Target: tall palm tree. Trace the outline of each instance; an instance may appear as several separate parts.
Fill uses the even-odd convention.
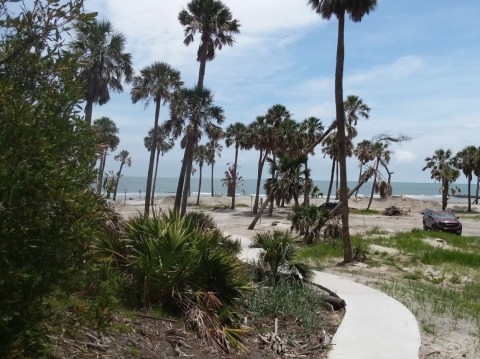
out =
[[[164,127],[159,126],[156,132],[157,136],[156,141],[156,146],[154,146],[154,137],[155,133],[153,128],[149,130],[148,135],[144,139],[144,144],[148,151],[151,151],[153,147],[157,148],[156,149],[156,155],[154,175],[151,194],[151,206],[155,205],[154,204],[154,197],[158,171],[159,157],[163,155],[174,147],[174,142],[173,138],[167,137]]]
[[[426,164],[423,170],[430,169],[431,173],[431,178],[441,183],[442,203],[442,210],[445,210],[447,206],[449,187],[451,183],[452,183],[459,177],[460,173],[456,167],[456,158],[452,157],[452,153],[450,149],[445,150],[443,149],[437,149],[434,153],[432,157],[425,158]]]
[[[112,24],[107,20],[100,21],[94,20],[93,22],[85,23],[80,23],[77,29],[77,35],[76,40],[72,42],[72,49],[80,55],[80,76],[85,83],[85,98],[86,102],[85,109],[85,121],[91,125],[93,104],[103,105],[110,100],[110,96],[109,89],[118,92],[123,92],[122,81],[130,82],[134,73],[132,65],[131,54],[125,52],[125,45],[126,39],[123,34],[115,31]]]
[[[233,167],[233,187],[234,191],[232,196],[231,209],[235,209],[235,197],[236,183],[236,179],[238,160],[238,155],[239,149],[243,149],[247,147],[246,134],[246,126],[242,123],[238,122],[228,126],[225,132],[225,142],[227,147],[230,147],[231,145],[235,145],[235,155]]]
[[[254,148],[259,151],[259,157],[257,167],[256,194],[253,208],[253,212],[255,215],[258,211],[260,188],[262,175],[265,162],[272,149],[272,142],[269,135],[271,129],[267,123],[265,116],[257,116],[256,120],[251,123],[247,126],[247,130],[246,139],[249,143],[249,148]]]
[[[324,128],[320,119],[316,117],[309,117],[302,122],[300,130],[303,136],[304,142],[304,147],[308,146],[312,143],[314,143],[317,139],[323,135]],[[308,155],[310,154],[315,155],[313,148],[310,153],[305,155],[305,169],[304,169],[306,177],[305,181],[304,200],[305,205],[309,204],[310,190],[312,189],[307,187],[310,182],[309,179],[310,171],[308,168]]]
[[[204,132],[210,137],[219,132],[219,127],[224,121],[223,109],[213,104],[213,96],[210,90],[197,88],[185,89],[181,90],[175,98],[171,105],[171,119],[166,122],[165,126],[168,132],[173,134],[173,138],[178,138],[183,132],[182,145],[184,149],[184,154],[178,182],[174,210],[180,211],[180,215],[184,215],[186,211],[187,200],[190,186],[190,175],[192,168],[193,156],[193,152]]]
[[[215,194],[214,189],[214,166],[216,162],[216,156],[220,157],[223,149],[223,145],[220,145],[219,140],[223,138],[224,134],[223,130],[220,127],[217,131],[211,134],[210,141],[206,144],[207,154],[208,154],[206,160],[207,164],[211,166],[211,195],[213,198]]]
[[[123,150],[118,154],[114,156],[115,161],[120,161],[120,167],[118,172],[117,173],[117,178],[115,182],[115,186],[114,190],[113,199],[115,202],[119,182],[121,175],[122,170],[124,165],[128,167],[130,167],[132,163],[132,161],[129,153],[127,150]]]
[[[342,234],[344,250],[344,263],[350,263],[353,259],[349,229],[349,215],[347,185],[346,156],[345,115],[344,107],[343,88],[344,50],[344,40],[345,14],[348,14],[351,19],[355,22],[360,22],[364,16],[374,10],[377,4],[377,0],[306,0],[313,10],[325,19],[330,19],[334,14],[338,20],[338,31],[335,80],[336,123],[337,121],[340,173],[340,195],[342,223]]]
[[[200,62],[199,73],[197,87],[203,88],[206,64],[207,61],[212,61],[215,57],[215,49],[221,49],[226,45],[232,46],[234,42],[234,35],[239,33],[239,29],[240,25],[237,19],[234,19],[228,7],[218,0],[193,0],[187,4],[187,8],[182,10],[178,16],[178,20],[183,27],[185,36],[184,43],[188,47],[194,40],[194,36],[198,33],[202,34],[197,54],[197,61]]]
[[[208,155],[208,151],[205,145],[199,145],[194,149],[194,153],[193,155],[194,161],[198,164],[199,168],[199,180],[196,205],[199,206],[200,202],[200,197],[202,181],[202,171],[204,163],[207,161]]]
[[[475,169],[476,169],[478,160],[479,154],[477,147],[473,146],[468,146],[457,153],[456,158],[457,159],[456,164],[457,168],[463,172],[467,179],[467,185],[468,207],[468,212],[471,212],[471,183]]]
[[[115,123],[110,118],[106,117],[102,117],[95,120],[93,124],[93,127],[97,135],[100,152],[100,160],[96,192],[101,195],[101,190],[103,182],[103,176],[105,168],[106,158],[109,148],[112,152],[116,149],[120,141],[119,137],[117,135],[119,131]]]
[[[145,67],[141,70],[141,76],[136,76],[133,80],[133,85],[131,91],[132,102],[144,101],[146,106],[153,100],[155,104],[154,130],[152,143],[157,143],[157,139],[159,135],[157,132],[161,105],[171,101],[173,94],[177,92],[183,84],[180,78],[180,72],[176,70],[168,64],[163,62],[154,62],[152,65]],[[149,210],[151,203],[151,199],[153,175],[153,170],[156,150],[156,146],[151,147],[146,187],[145,206],[145,215],[149,215]]]

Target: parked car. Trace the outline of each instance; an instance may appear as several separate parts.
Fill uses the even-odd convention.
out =
[[[447,211],[426,209],[423,215],[423,226],[424,230],[444,231],[461,235],[462,231],[462,225],[458,218],[451,212]]]
[[[320,209],[326,211],[326,212],[330,212],[339,204],[335,202],[325,202],[319,206]]]

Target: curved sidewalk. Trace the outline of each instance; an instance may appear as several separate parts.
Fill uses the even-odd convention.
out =
[[[393,298],[377,290],[336,275],[316,271],[314,281],[337,293],[347,303],[345,315],[332,341],[333,347],[329,354],[329,359],[418,359],[421,340],[418,324],[416,319],[410,311],[402,304]]]
[[[333,348],[329,353],[329,359],[418,359],[421,340],[418,324],[416,319],[410,311],[401,303],[389,296],[377,290],[337,275],[315,271],[314,282],[328,288],[337,294],[347,302],[345,315],[332,341]],[[247,238],[232,235],[241,240],[243,248],[240,258],[246,261],[257,259],[259,248],[249,248],[244,246],[251,241]]]

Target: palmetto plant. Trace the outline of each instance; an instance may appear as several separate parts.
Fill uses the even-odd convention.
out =
[[[126,262],[126,277],[131,278],[131,284],[144,306],[160,305],[171,313],[181,314],[189,325],[199,330],[203,338],[225,351],[229,350],[226,332],[235,333],[235,328],[230,331],[225,326],[233,323],[235,318],[234,309],[236,303],[248,289],[244,266],[236,257],[234,247],[222,245],[226,240],[209,220],[208,216],[185,216],[181,218],[178,212],[172,211],[167,213],[153,213],[152,217],[140,216],[132,219],[127,223],[125,236],[127,245]]]
[[[294,238],[289,231],[274,230],[273,232],[264,232],[258,233],[251,239],[253,240],[252,247],[263,249],[258,265],[259,274],[270,281],[274,284],[278,283],[282,276],[295,280],[308,280],[312,278],[313,273],[305,264],[301,263],[295,262],[295,255],[297,252],[297,248],[294,242]]]

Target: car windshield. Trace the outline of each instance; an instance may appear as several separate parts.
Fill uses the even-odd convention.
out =
[[[433,217],[437,219],[456,219],[455,215],[449,212],[435,212],[434,214],[433,212]]]

